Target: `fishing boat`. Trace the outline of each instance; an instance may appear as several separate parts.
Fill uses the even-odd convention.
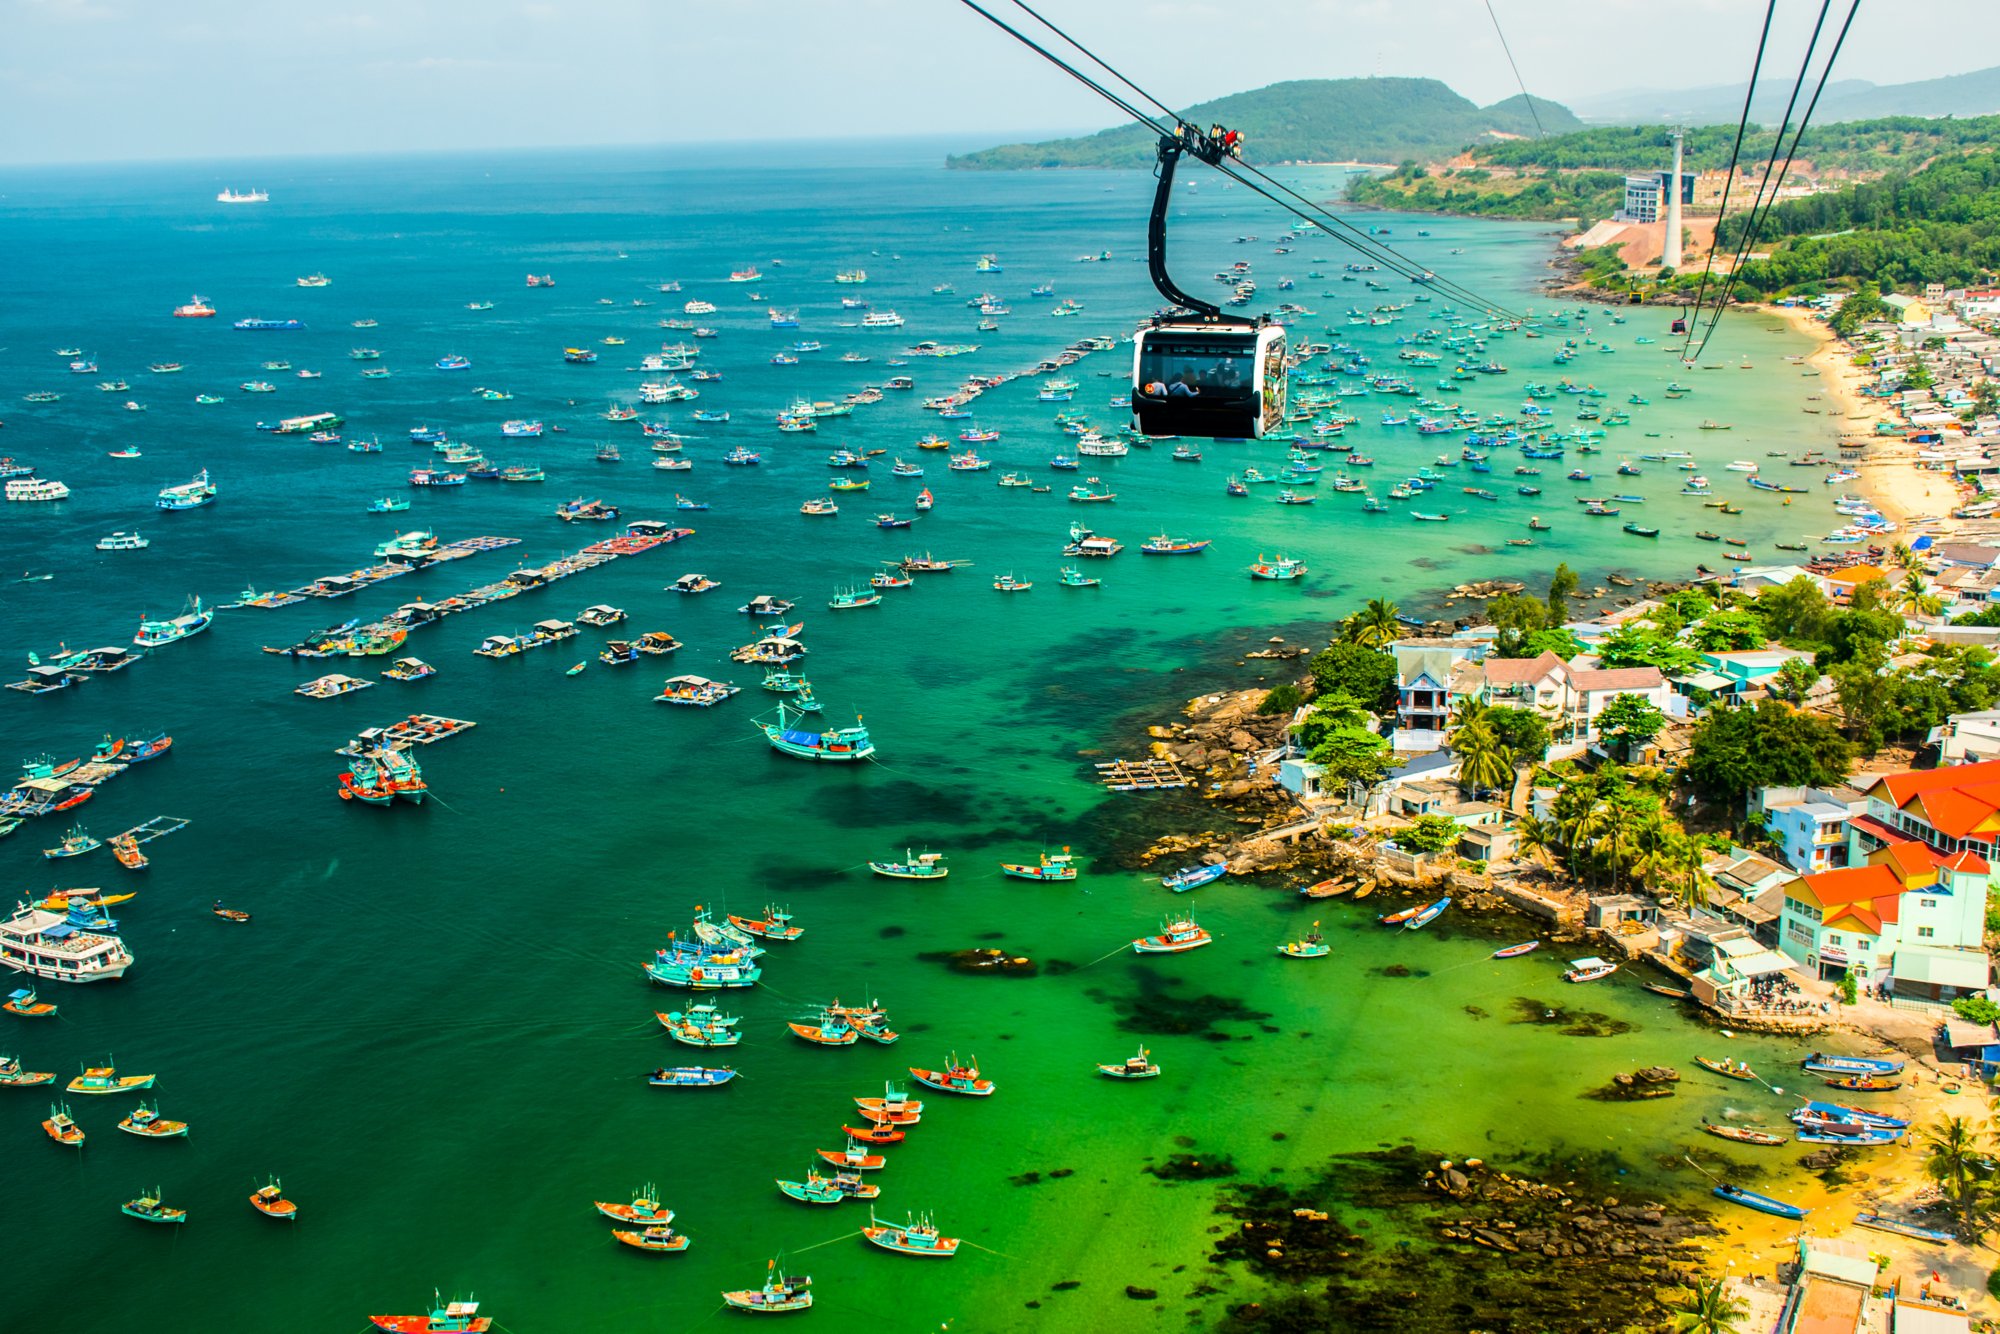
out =
[[[1031,590],[1033,586],[1032,581],[1019,579],[1011,573],[1004,573],[994,578],[993,585],[996,591],[1007,592],[1018,592]]]
[[[951,1257],[960,1245],[960,1239],[942,1236],[928,1215],[910,1215],[906,1224],[900,1227],[882,1224],[874,1216],[871,1209],[871,1224],[860,1230],[864,1238],[872,1244],[901,1254],[934,1257]]]
[[[1094,587],[1101,586],[1101,580],[1084,574],[1074,567],[1064,566],[1059,575],[1059,583],[1064,586],[1073,587]]]
[[[1860,1147],[1872,1147],[1896,1143],[1902,1136],[1904,1131],[1878,1127],[1861,1126],[1846,1122],[1805,1119],[1796,1121],[1799,1127],[1796,1137],[1800,1143],[1831,1144]]]
[[[912,1099],[906,1090],[899,1089],[889,1082],[885,1082],[883,1097],[855,1097],[854,1102],[865,1118],[876,1124],[913,1125],[920,1120],[924,1104],[921,1100]]]
[[[1139,546],[1142,553],[1166,555],[1197,554],[1205,550],[1211,543],[1210,539],[1196,540],[1173,538],[1161,533]]]
[[[160,490],[156,498],[156,507],[163,510],[185,510],[204,506],[213,502],[217,495],[217,488],[211,481],[207,470],[203,469],[188,483],[169,486]]]
[[[190,637],[207,629],[213,620],[214,610],[203,606],[199,597],[191,597],[184,612],[179,616],[164,620],[142,619],[132,643],[141,648],[159,647]]]
[[[1208,931],[1200,926],[1191,915],[1164,920],[1160,934],[1135,939],[1132,943],[1133,952],[1142,954],[1186,952],[1212,943],[1213,938]]]
[[[1307,570],[1307,564],[1303,559],[1286,557],[1281,554],[1275,561],[1260,557],[1258,562],[1249,567],[1250,578],[1258,580],[1293,580],[1302,576]]]
[[[1319,929],[1319,921],[1314,921],[1311,930],[1296,941],[1289,941],[1277,947],[1276,952],[1284,957],[1295,958],[1318,958],[1327,957],[1330,953],[1330,948],[1324,942]]]
[[[1905,1066],[1904,1060],[1834,1056],[1815,1051],[1801,1062],[1801,1067],[1805,1072],[1818,1074],[1869,1075],[1887,1075],[1899,1073]]]
[[[86,1138],[85,1132],[77,1126],[71,1116],[66,1104],[57,1104],[50,1107],[50,1116],[41,1123],[46,1134],[57,1143],[69,1147],[81,1147]]]
[[[102,845],[101,841],[91,836],[80,825],[74,827],[65,834],[57,847],[44,849],[43,854],[45,858],[54,859],[66,858],[81,855],[94,850]]]
[[[663,1225],[671,1222],[675,1214],[660,1203],[657,1187],[649,1181],[636,1192],[632,1201],[628,1204],[593,1201],[594,1206],[603,1216],[622,1222]]]
[[[645,1228],[637,1231],[614,1229],[611,1235],[621,1243],[649,1253],[674,1253],[685,1251],[691,1240],[684,1234],[675,1232],[670,1226],[660,1225]]]
[[[1428,904],[1420,905],[1378,918],[1379,924],[1413,930],[1418,929],[1434,920],[1450,905],[1451,899],[1447,897]]]
[[[1830,1087],[1844,1091],[1875,1092],[1891,1091],[1902,1087],[1901,1078],[1886,1078],[1879,1076],[1850,1075],[1838,1077],[1832,1076],[1822,1076],[1823,1083]]]
[[[1695,1057],[1695,1064],[1725,1077],[1745,1082],[1756,1082],[1758,1078],[1755,1073],[1746,1063],[1705,1057]]]
[[[1711,1191],[1714,1196],[1750,1209],[1780,1217],[1795,1220],[1803,1219],[1810,1210],[1726,1183],[1719,1183]]]
[[[1855,1221],[1858,1226],[1914,1239],[1940,1244],[1948,1244],[1955,1240],[1954,1234],[1946,1230],[1929,1228],[1870,1212],[1857,1213]]]
[[[1565,982],[1580,983],[1595,981],[1609,976],[1617,971],[1618,965],[1594,956],[1571,960],[1571,966],[1564,974]]]
[[[1538,949],[1541,943],[1538,939],[1493,951],[1490,957],[1496,959],[1509,959],[1525,955]]]
[[[1706,1133],[1735,1142],[1765,1147],[1777,1147],[1789,1142],[1790,1136],[1752,1128],[1706,1123],[1701,1127]]]
[[[1889,1129],[1907,1129],[1911,1123],[1906,1119],[1844,1105],[1810,1100],[1802,1107],[1790,1114],[1795,1123],[1802,1120],[1840,1121],[1858,1125]]]
[[[765,735],[771,746],[780,752],[804,759],[840,762],[851,762],[870,758],[876,753],[872,738],[858,715],[855,725],[819,732],[807,732],[792,727],[787,705],[781,700],[777,708],[778,721],[774,724],[760,721],[755,724]]]
[[[1685,1000],[1693,998],[1691,989],[1650,982],[1644,984],[1644,989],[1660,995],[1679,1000]]]
[[[828,605],[830,609],[855,609],[878,605],[881,601],[881,593],[871,587],[866,589],[853,587],[837,590]]]
[[[157,1106],[142,1102],[117,1125],[121,1131],[147,1138],[165,1138],[185,1136],[188,1130],[187,1123],[165,1119],[159,1115]]]
[[[909,879],[942,879],[949,875],[949,869],[943,865],[945,854],[929,852],[913,855],[906,848],[905,857],[902,861],[872,861],[867,864],[874,874],[890,878]]]
[[[4,1003],[0,1003],[0,1010],[24,1018],[40,1018],[54,1016],[58,1011],[57,1004],[39,1001],[37,994],[32,988],[19,988],[10,993]]]
[[[1159,1065],[1151,1062],[1147,1051],[1142,1045],[1136,1055],[1125,1059],[1121,1064],[1098,1063],[1096,1067],[1101,1074],[1114,1079],[1133,1080],[1157,1077],[1160,1073]]]
[[[117,1093],[135,1089],[150,1089],[158,1076],[152,1074],[128,1076],[118,1076],[114,1067],[86,1068],[68,1083],[67,1091],[71,1093],[98,1095]]]
[[[1037,864],[1001,864],[1002,876],[1040,881],[1067,881],[1076,879],[1078,871],[1069,847],[1065,846],[1061,852],[1056,854],[1042,853]]]
[[[944,1070],[928,1070],[915,1067],[908,1067],[911,1076],[925,1086],[944,1092],[979,1097],[990,1096],[995,1090],[994,1082],[980,1077],[975,1057],[971,1063],[962,1065],[958,1063],[954,1052]]]
[[[19,1059],[11,1056],[0,1055],[0,1087],[30,1087],[51,1084],[56,1076],[53,1072],[33,1072],[23,1070]]]
[[[868,1153],[850,1139],[843,1150],[816,1150],[818,1157],[827,1162],[852,1172],[881,1170],[886,1164],[886,1158],[881,1155]]]
[[[789,1022],[786,1027],[796,1036],[815,1045],[828,1046],[852,1046],[859,1040],[859,1033],[844,1017],[824,1010],[816,1023]]]
[[[1177,892],[1185,892],[1212,882],[1228,872],[1227,863],[1187,867],[1163,877],[1161,882],[1164,886]]]
[[[767,1267],[767,1276],[761,1289],[725,1291],[720,1295],[726,1304],[735,1309],[761,1313],[803,1310],[812,1307],[811,1276],[788,1276],[780,1269],[777,1259],[772,1259]]]
[[[180,1224],[186,1221],[187,1211],[165,1206],[160,1198],[161,1191],[156,1187],[152,1193],[126,1202],[119,1207],[122,1214],[148,1222],[164,1224]]]
[[[386,1316],[369,1316],[375,1329],[393,1334],[485,1334],[493,1328],[491,1318],[478,1315],[479,1303],[471,1300],[445,1303],[439,1300],[429,1315]],[[536,280],[531,277],[530,285],[553,285],[546,280]]]
[[[876,1144],[891,1144],[903,1142],[907,1136],[907,1132],[887,1125],[871,1125],[864,1127],[858,1127],[843,1125],[842,1131],[857,1142]]]
[[[298,1210],[295,1202],[285,1198],[279,1179],[274,1176],[268,1178],[266,1185],[252,1192],[248,1197],[249,1203],[262,1215],[280,1221],[297,1221]]]
[[[648,1075],[648,1084],[658,1087],[716,1087],[726,1084],[738,1075],[731,1067],[714,1068],[694,1067],[657,1068]]]

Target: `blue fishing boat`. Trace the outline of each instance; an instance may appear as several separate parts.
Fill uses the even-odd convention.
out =
[[[725,1084],[736,1077],[738,1073],[731,1068],[676,1067],[657,1069],[649,1074],[648,1081],[652,1086],[671,1087],[712,1087]]]
[[[746,959],[741,953],[729,950],[708,948],[675,939],[668,948],[656,951],[655,959],[643,967],[650,980],[662,985],[699,990],[750,988],[761,978],[761,969]]]
[[[793,728],[786,704],[779,702],[777,723],[756,722],[774,749],[802,759],[844,762],[858,761],[872,757],[875,751],[870,735],[858,715],[856,725],[820,732],[807,732]]]
[[[1858,1226],[1939,1244],[1947,1244],[1954,1240],[1953,1234],[1948,1231],[1924,1227],[1870,1212],[1858,1213],[1855,1221]]]
[[[1713,1187],[1712,1194],[1719,1198],[1763,1213],[1794,1220],[1803,1219],[1810,1210],[1728,1184],[1724,1183]]]
[[[1437,918],[1453,902],[1449,896],[1426,905],[1422,905],[1383,916],[1378,919],[1381,925],[1395,926],[1412,930],[1421,928]]]
[[[941,1236],[928,1215],[910,1217],[904,1226],[885,1225],[876,1220],[871,1210],[871,1225],[861,1230],[862,1234],[871,1244],[903,1254],[933,1257],[947,1257],[954,1255],[960,1244],[960,1239]]]
[[[1795,1137],[1799,1142],[1856,1146],[1879,1146],[1894,1143],[1901,1139],[1904,1131],[1846,1123],[1806,1121],[1801,1123]]]
[[[1213,865],[1205,865],[1186,868],[1163,877],[1161,883],[1176,892],[1186,892],[1212,882],[1228,872],[1226,862]]]
[[[1885,1114],[1839,1104],[1810,1100],[1791,1114],[1794,1121],[1804,1118],[1814,1118],[1852,1123],[1881,1128],[1908,1129],[1910,1121]]]

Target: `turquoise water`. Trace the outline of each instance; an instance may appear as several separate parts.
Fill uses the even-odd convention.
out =
[[[118,913],[139,962],[123,985],[64,990],[59,1021],[0,1029],[30,1069],[158,1071],[161,1110],[194,1126],[186,1142],[144,1143],[115,1132],[127,1099],[70,1099],[91,1140],[76,1154],[45,1141],[37,1092],[1,1090],[17,1220],[61,1242],[61,1258],[16,1272],[13,1303],[23,1322],[110,1330],[143,1300],[151,1328],[358,1327],[365,1313],[417,1309],[433,1287],[476,1293],[510,1330],[686,1327],[783,1249],[818,1280],[817,1328],[1030,1328],[1151,1318],[1122,1286],[1158,1286],[1167,1312],[1193,1308],[1213,1192],[1140,1173],[1189,1141],[1257,1178],[1403,1139],[1455,1153],[1609,1153],[1650,1181],[1656,1152],[1742,1092],[1716,1089],[1634,1109],[1576,1099],[1615,1071],[1696,1054],[1673,1010],[1623,976],[1586,999],[1636,1031],[1594,1039],[1515,1022],[1515,999],[1567,1001],[1550,951],[1505,965],[1484,958],[1502,940],[1448,917],[1415,938],[1378,931],[1369,905],[1320,905],[1335,956],[1296,964],[1270,952],[1311,918],[1286,896],[1226,881],[1195,896],[1217,945],[1182,958],[1139,960],[1117,950],[1174,904],[1154,880],[1102,866],[1068,889],[1001,881],[996,864],[1070,844],[1089,862],[1138,843],[1150,811],[1211,818],[1191,801],[1106,796],[1088,780],[1094,754],[1137,752],[1142,729],[1200,688],[1254,678],[1229,664],[1273,627],[1314,631],[1354,603],[1506,572],[1677,572],[1714,553],[1673,472],[1606,480],[1621,450],[1694,449],[1753,547],[1828,519],[1824,500],[1750,494],[1720,463],[1823,441],[1792,336],[1729,320],[1710,357],[1756,368],[1691,374],[1600,311],[1591,324],[1617,352],[1546,364],[1561,336],[1493,344],[1514,371],[1441,396],[1510,409],[1524,381],[1572,378],[1655,399],[1594,463],[1594,494],[1634,490],[1658,543],[1579,517],[1551,460],[1542,498],[1488,505],[1439,486],[1450,526],[1362,515],[1349,495],[1300,510],[1222,495],[1229,470],[1283,463],[1279,445],[1211,445],[1197,466],[1157,449],[1098,463],[1118,502],[1073,506],[1045,459],[1065,442],[1026,380],[978,400],[994,472],[956,475],[913,441],[939,424],[916,402],[974,373],[1023,370],[1075,337],[1122,331],[1157,304],[1137,259],[1150,180],[1139,174],[953,175],[909,149],[857,149],[836,165],[775,149],[762,158],[513,157],[266,164],[267,207],[224,210],[208,201],[243,168],[101,169],[0,178],[0,216],[19,256],[0,315],[0,449],[71,485],[70,501],[0,512],[0,570],[53,571],[49,583],[0,583],[1,652],[126,641],[139,615],[356,568],[399,527],[524,540],[330,602],[224,612],[211,631],[78,691],[0,699],[0,734],[18,755],[81,753],[104,733],[173,732],[174,753],[115,782],[78,813],[99,837],[161,813],[191,817],[135,879],[105,857],[48,864],[54,820],[0,842],[0,869],[18,896],[76,882],[140,890]],[[386,661],[293,662],[256,652],[336,621],[463,590],[596,539],[550,517],[558,500],[599,495],[634,517],[672,518],[675,489],[712,504],[689,540],[412,634],[437,678],[313,702],[289,690],[326,670],[372,676]],[[984,1103],[937,1099],[881,1177],[885,1218],[923,1209],[977,1248],[936,1266],[873,1252],[852,1236],[867,1206],[812,1210],[775,1192],[884,1080],[956,1052],[977,1057],[1000,1091]],[[749,912],[789,903],[808,935],[769,958],[765,987],[724,1000],[745,1022],[738,1083],[717,1091],[651,1090],[642,1072],[699,1056],[666,1040],[651,1014],[685,997],[645,986],[638,968],[699,903]],[[1184,198],[1175,251],[1184,281],[1243,257],[1383,367],[1426,308],[1383,330],[1343,326],[1347,306],[1392,298],[1334,278],[1348,256],[1323,240],[1268,254],[1287,220],[1207,185]],[[736,607],[760,591],[796,598],[827,715],[866,714],[879,762],[832,772],[775,756],[748,726],[768,701],[725,651],[753,634]],[[715,301],[703,399],[735,420],[689,430],[692,473],[656,473],[636,427],[601,421],[605,404],[636,399],[638,355],[686,334],[655,325],[693,297]],[[342,741],[419,708],[480,725],[421,754],[435,799],[421,809],[351,808],[334,797]],[[1412,254],[1525,306],[1549,253],[1543,227],[1387,218]],[[687,643],[674,658],[563,675],[610,635],[501,663],[471,656],[480,639],[602,601]],[[548,471],[547,484],[409,491],[419,422]],[[880,996],[905,1038],[892,1049],[808,1049],[783,1029],[823,1000]],[[589,1205],[655,1180],[693,1248],[661,1259],[615,1246]],[[875,476],[833,519],[798,515],[840,443],[923,462],[923,484]],[[916,549],[975,562],[853,613],[823,609],[832,590]],[[898,372],[919,386],[807,436],[778,435],[770,416],[794,396],[827,398]],[[1373,427],[1382,403],[1354,399],[1377,488],[1457,444]],[[374,456],[255,432],[255,421],[330,408],[388,447]],[[1055,584],[1068,524],[1083,519],[1129,544],[1090,591]],[[1045,965],[1035,977],[966,976],[922,955],[996,943]],[[653,704],[663,675],[729,676],[746,693],[709,712]],[[870,879],[864,861],[926,844],[952,858],[942,886]],[[1113,425],[1123,353],[1081,361],[1076,410]],[[194,1219],[176,1233],[120,1218],[116,1204],[155,1183]],[[152,494],[208,466],[223,490],[212,508],[156,514]],[[273,1172],[302,1207],[291,1230],[254,1215],[242,1197]],[[1252,584],[1242,567],[1281,548],[1313,562],[1299,586]],[[1166,1074],[1128,1086],[1091,1075],[1144,1041]],[[1203,557],[1152,561],[1134,548],[1158,530],[1214,539]],[[939,504],[908,534],[870,523],[922,484]],[[903,330],[842,329],[841,294],[904,314]],[[982,343],[975,356],[884,365],[917,338]],[[501,441],[497,423],[520,415],[568,425],[540,441]],[[144,553],[96,553],[97,536],[135,526],[154,542]],[[1013,305],[994,335],[963,301],[989,289]],[[1087,309],[1060,321],[1026,291],[1045,281]],[[1503,547],[1534,512],[1558,524],[1537,549]],[[298,334],[232,331],[242,315],[305,319]],[[358,380],[355,346],[381,348],[392,379]],[[724,585],[697,599],[662,591],[692,569]],[[198,290],[221,318],[177,322],[167,312]],[[1008,467],[1054,484],[1045,496],[993,485]],[[828,348],[786,368],[768,358],[802,336]],[[257,916],[232,929],[202,911],[217,896]],[[102,375],[70,376],[53,348],[94,355]],[[259,369],[269,357],[325,372],[314,382]],[[735,443],[763,451],[759,469],[718,465]],[[407,515],[365,514],[380,494],[411,494]],[[768,329],[768,305],[801,309],[801,330]],[[1492,474],[1462,481],[1510,492],[1512,455]],[[1037,582],[1026,596],[991,591],[1003,571]],[[561,348],[590,342],[597,366],[563,365]],[[756,262],[758,303],[725,275]],[[1675,373],[1698,394],[1662,402]]]

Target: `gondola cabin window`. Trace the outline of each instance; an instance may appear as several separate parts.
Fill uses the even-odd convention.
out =
[[[1286,392],[1285,341],[1281,328],[1246,326],[1168,326],[1143,330],[1137,341],[1132,406],[1141,431],[1150,434],[1222,438],[1256,438],[1279,427],[1284,417]]]

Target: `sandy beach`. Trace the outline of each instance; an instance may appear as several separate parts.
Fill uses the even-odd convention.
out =
[[[1917,465],[1918,449],[1895,436],[1873,437],[1875,423],[1889,418],[1880,401],[1863,396],[1860,391],[1870,377],[1850,364],[1854,348],[1834,334],[1815,312],[1803,307],[1760,306],[1759,310],[1777,317],[1818,344],[1804,364],[1818,372],[1825,415],[1838,438],[1870,437],[1867,452],[1856,466],[1860,474],[1854,488],[1877,505],[1886,518],[1905,528],[1917,523],[1933,535],[1951,531],[1950,512],[1958,502],[1957,489],[1947,474],[1924,470]]]

